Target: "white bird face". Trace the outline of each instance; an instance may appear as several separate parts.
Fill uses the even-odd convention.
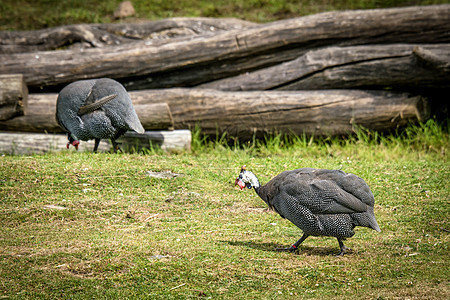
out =
[[[246,171],[244,167],[243,167],[238,177],[235,182],[235,185],[238,185],[241,189],[241,190],[245,188],[246,186],[249,190],[253,187],[258,188],[259,186],[259,182],[255,175],[251,172],[250,171]]]

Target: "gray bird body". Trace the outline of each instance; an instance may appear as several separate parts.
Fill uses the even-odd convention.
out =
[[[93,151],[97,150],[98,142],[102,139],[111,139],[115,147],[115,140],[129,130],[133,130],[139,133],[144,133],[144,129],[141,124],[126,90],[119,82],[108,78],[77,81],[70,84],[63,88],[59,94],[57,101],[56,118],[61,127],[69,133],[69,140],[81,140],[85,141],[95,139],[97,144]]]
[[[260,197],[267,203],[269,207],[294,224],[302,230],[304,234],[300,240],[286,250],[294,251],[303,240],[310,236],[331,236],[337,238],[341,248],[340,255],[344,254],[346,249],[341,240],[354,236],[354,226],[361,226],[380,231],[374,213],[374,197],[369,187],[364,180],[353,174],[337,170],[303,168],[294,170],[282,172],[262,187],[252,172],[241,170],[240,178],[246,183],[247,187],[252,186]],[[248,184],[244,180],[253,181]]]

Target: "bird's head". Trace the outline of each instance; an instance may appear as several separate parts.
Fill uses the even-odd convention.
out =
[[[78,145],[79,147],[80,141],[76,139],[75,140],[71,133],[70,134],[69,132],[68,137],[67,149],[69,149],[69,146],[72,145],[74,146],[77,151],[78,149]]]
[[[246,170],[246,166],[244,164],[241,169],[239,176],[235,181],[235,185],[238,185],[241,189],[242,190],[245,186],[249,189],[253,188],[258,189],[260,185],[258,180],[256,176],[251,172]]]

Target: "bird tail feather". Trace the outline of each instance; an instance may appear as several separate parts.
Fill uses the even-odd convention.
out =
[[[371,216],[370,221],[370,227],[378,232],[381,232],[381,230],[374,216]]]
[[[381,232],[381,230],[376,220],[374,213],[373,208],[372,208],[368,215],[369,227],[377,231],[377,232]]]
[[[352,214],[355,225],[360,226],[367,227],[377,231],[377,232],[381,232],[381,230],[377,222],[374,214],[373,207],[369,207],[367,211],[363,213],[356,213]]]
[[[145,130],[139,120],[138,122],[134,122],[137,124],[133,124],[132,129],[138,133],[142,134],[146,131]]]
[[[90,113],[98,109],[107,103],[111,101],[118,96],[116,95],[118,94],[113,94],[104,97],[93,103],[91,103],[81,107],[80,108],[78,112],[78,115],[81,116],[85,114]]]

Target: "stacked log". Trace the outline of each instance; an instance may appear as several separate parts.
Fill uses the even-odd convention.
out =
[[[17,154],[21,155],[28,154],[40,154],[50,152],[57,152],[66,149],[67,139],[67,134],[40,133],[20,132],[0,132],[0,153]],[[137,135],[132,132],[128,132],[116,141],[120,144],[122,151],[139,151],[143,149],[160,149],[171,152],[182,151],[189,151],[191,144],[191,135],[189,130],[175,130],[171,131],[146,131],[145,134]],[[109,140],[101,140],[98,149],[99,152],[106,152],[111,151],[112,146]],[[80,143],[78,151],[92,151],[94,147],[94,140]]]
[[[146,91],[138,91],[131,93],[135,103],[144,103],[166,101],[171,108],[175,128],[193,128],[198,125],[205,135],[226,134],[246,140],[256,137],[261,138],[266,134],[285,133],[316,135],[346,135],[352,132],[356,124],[375,131],[386,131],[406,124],[411,120],[425,121],[429,116],[429,108],[428,103],[424,97],[386,91],[334,90],[310,91],[261,91],[233,92],[190,88],[192,89],[178,89]]]
[[[237,19],[229,18],[172,18],[163,20],[135,23],[93,24],[79,24],[29,31],[0,31],[0,54],[6,54],[56,50],[63,47],[76,49],[85,48],[94,48],[135,42],[138,40],[152,40],[153,44],[160,44],[175,39],[180,40],[198,35],[211,35],[219,32],[233,30],[242,30],[256,25],[257,24]]]
[[[390,130],[411,122],[425,121],[437,103],[436,96],[446,103],[450,85],[450,4],[417,7],[329,12],[263,24],[257,24],[234,19],[182,18],[135,24],[89,24],[65,26],[32,32],[0,32],[0,74],[22,73],[30,92],[27,113],[16,112],[14,118],[8,117],[0,121],[0,130],[24,130],[36,132],[60,132],[52,118],[57,92],[65,85],[76,80],[104,77],[115,78],[128,89],[145,129],[175,128],[182,129],[199,126],[204,134],[227,134],[232,138],[246,139],[272,132],[301,134],[334,135],[349,134],[355,125],[381,131]]]
[[[363,46],[341,47],[331,47],[309,51],[296,59],[282,64],[203,84],[198,87],[235,91],[266,90],[306,90],[348,88],[363,88],[378,89],[388,87],[407,90],[412,88],[435,89],[450,88],[450,42],[441,44],[398,44]]]
[[[378,132],[404,125],[412,119],[424,121],[429,117],[428,103],[424,97],[401,93],[384,91],[336,90],[312,91],[261,91],[233,92],[208,89],[182,88],[135,91],[129,92],[131,98],[145,130],[161,128],[165,124],[170,125],[175,129],[193,128],[199,126],[204,134],[210,135],[226,133],[232,137],[239,137],[247,140],[254,136],[261,137],[265,134],[281,132],[313,135],[343,135],[351,133],[355,123]],[[0,121],[0,130],[13,131],[24,130],[30,132],[62,132],[54,118],[57,94],[31,94],[29,100],[30,113],[26,116],[19,117],[6,121]],[[145,122],[147,118],[152,119],[155,127],[151,127],[152,123]],[[158,111],[161,118],[156,123]],[[168,123],[168,118],[174,121]]]
[[[121,43],[118,37],[115,45],[108,45],[92,43],[95,48],[0,54],[0,74],[23,73],[29,89],[44,91],[53,87],[56,92],[64,85],[79,79],[109,77],[121,81],[128,90],[176,87],[191,87],[224,78],[238,75],[296,59],[311,50],[329,47],[346,47],[360,45],[392,44],[401,42],[405,44],[437,44],[450,42],[450,5],[430,6],[384,9],[327,12],[315,15],[284,20],[256,26],[220,31],[215,34],[208,33],[160,40],[147,39]]]
[[[56,133],[65,132],[58,124],[56,120],[56,106],[57,94],[44,93],[40,94],[34,94],[30,94],[27,101],[28,113],[25,115],[9,119],[4,121],[0,121],[0,130],[15,131],[38,132],[51,132]],[[134,107],[143,126],[146,130],[150,130],[173,129],[173,120],[170,109],[167,103],[163,101],[158,103],[145,103],[135,104]]]

